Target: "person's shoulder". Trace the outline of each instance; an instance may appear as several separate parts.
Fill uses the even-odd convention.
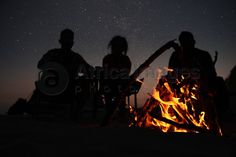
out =
[[[125,55],[121,55],[124,57],[122,58],[129,59],[130,59],[129,56]]]
[[[129,56],[125,55],[123,55],[123,60],[128,61],[126,62],[130,62],[130,60]]]
[[[63,51],[59,48],[56,48],[48,50],[48,53],[54,53],[61,52]]]
[[[84,59],[79,53],[72,51],[73,57],[74,58],[76,58],[78,60],[84,60]]]
[[[114,56],[112,54],[108,54],[104,56],[104,59],[112,58]]]
[[[177,51],[173,51],[170,56],[170,60],[172,58],[176,58],[178,56],[178,52]]]
[[[79,53],[72,51],[71,51],[74,56],[78,57],[82,57]]]
[[[103,61],[104,62],[106,62],[112,59],[113,59],[113,55],[112,54],[108,54],[104,56]]]
[[[210,55],[209,52],[206,51],[198,48],[195,48],[195,51],[200,55]]]
[[[56,48],[48,50],[46,54],[44,55],[51,55],[49,56],[53,55],[56,55],[62,52],[62,50],[58,48]]]
[[[206,61],[210,62],[211,61],[212,63],[212,59],[210,53],[204,50],[200,50],[202,49],[195,48],[196,53],[194,54],[197,55],[198,58],[203,60]]]

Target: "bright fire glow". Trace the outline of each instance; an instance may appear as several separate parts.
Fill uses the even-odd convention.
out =
[[[211,115],[215,115],[211,105],[207,104],[208,101],[204,101],[199,91],[199,86],[195,83],[186,83],[186,82],[183,76],[181,80],[178,80],[174,83],[168,83],[168,81],[164,76],[154,90],[150,97],[145,104],[142,109],[141,113],[136,113],[131,107],[130,110],[134,117],[134,121],[131,125],[135,125],[139,127],[149,127],[156,128],[163,132],[193,132],[197,133],[202,131],[203,132],[213,132],[217,134],[222,135],[222,133],[217,121],[216,117]]]

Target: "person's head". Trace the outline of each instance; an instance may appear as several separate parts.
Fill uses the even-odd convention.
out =
[[[192,33],[187,31],[183,31],[179,36],[179,40],[180,44],[183,49],[191,49],[195,47],[195,41],[194,37]]]
[[[60,43],[62,48],[67,49],[71,49],[74,43],[74,32],[72,30],[68,29],[64,29],[62,32],[61,30],[59,42]]]
[[[116,54],[122,54],[126,55],[127,53],[128,48],[128,44],[126,38],[119,36],[114,36],[110,42],[109,41],[108,48],[111,48],[111,53]]]

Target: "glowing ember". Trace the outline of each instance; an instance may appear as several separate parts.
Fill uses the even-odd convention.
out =
[[[148,127],[155,128],[163,132],[193,132],[197,133],[201,132],[208,133],[212,133],[222,135],[222,133],[217,121],[215,110],[214,106],[210,98],[203,97],[200,93],[199,85],[195,82],[186,81],[182,75],[181,80],[176,80],[173,84],[173,82],[169,83],[167,77],[162,77],[159,82],[157,86],[150,95],[151,97],[147,100],[140,113],[135,112],[131,106],[130,108],[130,112],[133,116],[133,121],[129,126],[135,125],[139,127]],[[169,68],[168,71],[172,71]]]

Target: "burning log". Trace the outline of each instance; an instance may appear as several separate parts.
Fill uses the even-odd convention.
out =
[[[197,132],[202,133],[211,133],[209,130],[199,127],[196,126],[191,124],[180,124],[166,118],[159,116],[160,117],[156,116],[155,115],[155,119],[156,119],[163,122],[170,124],[176,127],[176,128],[180,128],[183,129]]]
[[[178,81],[177,86],[171,86],[168,84],[168,80],[165,76],[159,83],[150,98],[145,104],[143,108],[142,112],[136,115],[138,117],[135,125],[139,127],[147,127],[156,128],[163,132],[186,132],[209,133],[218,135],[222,135],[220,127],[217,121],[217,117],[215,113],[214,107],[211,96],[206,98],[202,96],[197,84],[191,85],[186,81],[184,80],[185,83]]]
[[[162,122],[167,123],[176,127],[176,128],[180,128],[186,130],[192,131],[193,132],[206,133],[210,133],[212,132],[208,130],[194,125],[195,124],[189,123],[191,124],[181,124],[174,121],[173,121],[161,116],[162,115],[155,113],[157,112],[153,112],[154,108],[158,105],[153,105],[154,102],[157,103],[155,99],[152,96],[151,99],[148,99],[145,104],[143,108],[143,110],[140,114],[137,119],[137,123],[133,125],[144,127],[145,127],[145,123],[147,116],[151,116],[153,118]]]

